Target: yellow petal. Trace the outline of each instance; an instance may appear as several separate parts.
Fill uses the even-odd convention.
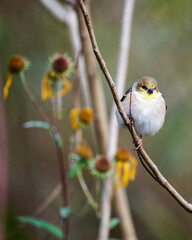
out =
[[[48,83],[47,78],[48,77],[44,76],[41,81],[41,97],[44,102],[47,98],[51,98],[53,96],[51,90],[51,86],[49,82]]]
[[[120,162],[117,162],[116,167],[116,188],[118,188],[122,186],[122,172],[123,166],[122,162],[118,161]]]
[[[133,181],[135,180],[136,171],[136,167],[133,167],[133,165],[130,169],[130,174],[129,179]]]
[[[12,77],[11,72],[8,72],[7,78],[3,91],[3,98],[6,100],[8,96],[9,91],[9,87],[11,86],[12,81]]]
[[[60,92],[58,93],[62,96],[66,95],[71,89],[72,87],[72,85],[69,80],[68,80],[63,76],[61,79],[62,82],[64,86]]]
[[[80,109],[76,108],[75,108],[71,110],[70,114],[69,118],[70,116],[70,120],[72,128],[75,130],[79,129],[80,127],[78,120],[78,115],[80,111]]]
[[[130,165],[126,162],[123,167],[123,179],[122,180],[124,188],[125,187],[127,187],[129,182],[130,167]]]

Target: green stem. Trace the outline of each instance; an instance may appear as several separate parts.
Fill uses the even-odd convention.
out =
[[[54,136],[57,153],[59,167],[60,173],[60,179],[62,187],[62,203],[63,207],[68,207],[67,190],[66,175],[66,171],[63,157],[62,148],[60,141],[59,142],[60,138],[58,138],[59,134],[57,130],[57,127],[52,125],[50,120],[39,104],[34,96],[31,92],[27,84],[25,77],[24,72],[20,72],[20,78],[21,80],[25,90],[33,104],[39,113],[41,117],[45,122],[49,123],[52,127],[52,132]],[[65,238],[65,240],[68,240],[69,228],[69,220],[70,219],[66,218],[61,220],[63,220],[62,224],[63,226],[63,231]]]
[[[89,204],[93,207],[97,214],[98,210],[98,205],[96,201],[94,199],[88,188],[86,183],[82,174],[82,172],[80,169],[77,173],[77,176],[82,189],[84,193],[88,200]]]
[[[42,119],[46,122],[50,123],[49,117],[46,114],[41,107],[37,101],[35,97],[31,92],[27,84],[27,82],[25,76],[24,71],[21,71],[19,75],[24,88],[30,99],[35,107],[39,113]]]
[[[58,94],[57,99],[57,114],[58,120],[61,120],[63,116],[62,111],[62,98],[61,94],[58,93],[60,92],[62,88],[62,84],[63,85],[61,80],[59,78],[59,80],[57,84],[57,90]]]

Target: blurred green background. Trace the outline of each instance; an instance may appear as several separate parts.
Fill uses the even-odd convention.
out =
[[[168,108],[165,124],[161,131],[154,137],[146,137],[143,144],[150,156],[163,174],[187,201],[192,201],[192,174],[191,148],[192,138],[192,63],[192,2],[188,0],[136,0],[133,22],[128,74],[126,88],[130,87],[137,79],[145,75],[154,76],[158,81],[159,88],[166,100]],[[55,149],[47,132],[37,129],[25,130],[22,125],[26,121],[40,119],[34,108],[23,89],[20,81],[15,77],[7,100],[4,104],[6,121],[8,154],[8,193],[6,226],[8,239],[54,239],[44,232],[29,226],[22,230],[15,230],[16,224],[14,220],[14,216],[31,215],[59,181],[57,161]],[[1,88],[5,83],[7,71],[7,63],[10,57],[15,54],[20,54],[27,57],[33,64],[27,74],[30,87],[36,97],[40,100],[40,83],[41,77],[45,71],[48,57],[57,52],[64,52],[72,55],[70,40],[67,27],[50,15],[37,1],[25,0],[0,0],[0,66]],[[138,238],[144,240],[192,240],[192,216],[179,206],[177,202],[159,185],[151,178],[139,163],[135,182],[130,183],[127,190]],[[123,1],[99,0],[92,2],[91,8],[94,27],[99,47],[112,76],[115,76],[118,52]],[[98,223],[92,210],[87,204],[77,181],[72,180],[69,187],[70,205],[73,211],[70,221],[71,228],[70,233],[71,239],[85,240],[95,240],[97,235]],[[68,117],[68,113],[73,106],[72,93],[64,97],[64,105],[66,114],[63,123],[65,154],[66,158],[69,148],[69,140],[72,133]],[[59,224],[59,208],[61,204],[59,196],[40,217],[55,224]],[[132,142],[128,133],[120,129],[119,146],[133,148]],[[111,95],[101,72],[108,109],[110,112],[111,100]],[[90,130],[86,130],[86,138],[90,145],[93,146]],[[112,233],[112,237],[121,238],[120,231],[117,227]],[[49,101],[41,104],[46,110],[51,116]],[[87,179],[92,189],[95,182],[88,174]]]

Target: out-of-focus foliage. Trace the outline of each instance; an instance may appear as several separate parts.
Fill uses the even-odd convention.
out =
[[[192,126],[191,122],[192,116],[192,103],[191,99],[192,83],[192,32],[191,28],[192,18],[192,1],[188,0],[137,0],[134,13],[127,85],[129,88],[140,76],[149,75],[155,77],[158,81],[158,85],[166,100],[168,107],[166,119],[163,129],[155,136],[144,138],[143,143],[151,157],[165,176],[187,200],[192,201],[191,178],[192,165],[191,158]],[[13,78],[13,83],[10,89],[10,95],[5,103],[8,138],[9,181],[8,189],[8,220],[7,231],[11,239],[43,239],[46,233],[30,228],[15,231],[15,223],[10,222],[14,216],[31,214],[47,196],[59,181],[58,170],[55,150],[48,133],[34,129],[24,130],[23,123],[30,120],[40,120],[17,78]],[[67,27],[56,20],[35,1],[25,0],[1,0],[0,5],[1,10],[0,21],[0,72],[3,84],[5,84],[8,58],[16,53],[27,57],[33,63],[27,75],[31,89],[40,101],[40,82],[42,74],[48,69],[46,65],[47,57],[56,52],[65,52],[71,55],[71,46]],[[192,235],[191,224],[192,216],[184,211],[167,192],[154,182],[139,163],[135,182],[131,183],[128,188],[128,193],[134,221],[139,240],[190,240]],[[95,31],[100,50],[113,77],[114,77],[116,68],[123,1],[99,0],[92,2],[92,14]],[[73,208],[70,220],[71,228],[71,239],[96,239],[98,224],[94,215],[80,190],[79,184],[74,179],[69,187],[70,204]],[[72,95],[68,94],[65,98],[64,111],[65,109],[62,131],[65,135],[64,146],[66,158],[69,148],[69,139],[73,131],[70,125],[68,115],[72,105]],[[59,223],[58,210],[61,205],[59,196],[40,217],[48,221],[52,218],[55,223]],[[132,142],[127,132],[120,130],[120,146],[132,148]],[[111,103],[111,94],[103,78],[104,87],[109,111]],[[114,237],[121,238],[118,226],[112,232]],[[45,102],[43,106],[50,115],[49,103]],[[91,177],[87,175],[90,186],[94,184]],[[90,140],[89,144],[93,150],[95,145]],[[88,139],[91,134],[88,129],[86,133]]]

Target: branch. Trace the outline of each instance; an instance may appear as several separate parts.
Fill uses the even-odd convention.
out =
[[[105,76],[110,88],[115,102],[118,110],[125,123],[129,130],[134,141],[138,141],[139,137],[138,137],[134,128],[131,124],[125,113],[121,103],[117,94],[117,91],[114,83],[107,68],[103,59],[99,51],[95,37],[91,21],[87,11],[82,0],[78,0],[78,2],[85,20],[90,37],[92,45],[93,51],[95,54],[102,71]],[[158,182],[161,185],[167,190],[184,209],[189,212],[192,213],[192,204],[187,202],[171,185],[164,177],[160,172],[157,167],[150,158],[147,154],[142,146],[138,149],[139,153],[150,168],[156,177]]]

